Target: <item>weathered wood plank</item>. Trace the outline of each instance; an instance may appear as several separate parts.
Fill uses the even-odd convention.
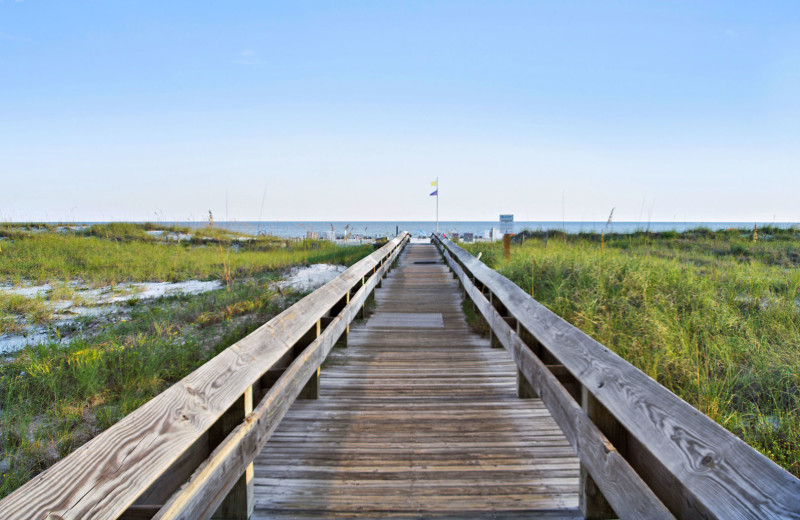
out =
[[[575,448],[582,463],[591,474],[616,513],[623,519],[669,519],[673,516],[590,419],[546,365],[527,347],[505,319],[497,311],[494,305],[472,284],[459,264],[452,260],[451,266],[460,278],[465,289],[491,327],[496,332],[498,340],[509,352],[522,373],[551,412],[572,446]]]
[[[408,246],[394,269],[375,292],[376,312],[364,323],[352,326],[347,350],[333,351],[324,367],[319,401],[296,402],[255,461],[257,503],[254,517],[323,515],[375,516],[412,514],[416,517],[448,515],[457,510],[470,517],[510,510],[522,517],[537,510],[550,514],[555,509],[570,519],[577,514],[578,463],[573,450],[543,405],[536,399],[521,401],[516,398],[515,365],[504,350],[488,350],[488,341],[472,333],[464,318],[458,286],[432,246]],[[438,261],[438,264],[413,264],[417,261]]]
[[[224,497],[212,516],[212,519],[229,520],[247,520],[253,512],[253,466],[251,462],[244,470],[237,480],[233,483],[232,487]],[[208,433],[209,446],[216,447],[253,411],[253,402],[252,387],[250,387],[240,398],[211,428]]]
[[[467,518],[474,520],[517,520],[524,519],[547,520],[582,520],[580,513],[576,511],[559,509],[548,511],[539,509],[532,511],[517,510],[505,512],[492,511],[488,512],[476,510],[454,513],[447,511],[440,511],[435,518],[442,520],[463,520]],[[301,514],[293,513],[284,513],[280,511],[270,511],[264,515],[258,514],[254,515],[250,520],[317,520],[322,518],[330,520],[341,519],[357,519],[366,518],[373,519],[377,517],[394,520],[419,520],[421,516],[404,512],[381,511],[377,513],[373,511],[356,512],[350,511],[345,512],[315,511],[308,510]]]
[[[0,501],[0,519],[37,519],[49,516],[65,519],[116,519],[175,462],[238,399],[322,316],[359,280],[406,240],[405,234],[355,264],[341,275],[238,342],[83,446]]]
[[[243,423],[233,430],[179,491],[175,493],[154,518],[154,520],[207,518],[218,506],[229,489],[235,485],[240,475],[252,462],[295,400],[309,391],[309,378],[316,383],[314,391],[318,393],[319,367],[347,326],[361,310],[367,297],[390,264],[379,264],[377,275],[361,281],[359,288],[336,318],[330,321],[324,331],[321,330],[321,323],[318,319],[314,328],[316,339],[295,359]],[[396,251],[389,258],[396,256],[400,251]]]
[[[519,322],[554,357],[614,416],[630,435],[629,442],[645,450],[638,455],[630,453],[631,462],[650,487],[678,518],[800,518],[800,481],[621,358],[528,296],[526,292],[443,237],[441,242],[457,266],[466,270],[462,282],[471,277],[490,290]],[[473,290],[472,297],[477,297],[481,290]]]

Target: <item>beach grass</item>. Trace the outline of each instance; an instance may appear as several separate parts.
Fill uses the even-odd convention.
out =
[[[0,283],[46,283],[52,281],[77,280],[97,286],[126,282],[161,281],[178,281],[190,279],[224,279],[227,271],[234,277],[250,276],[294,265],[313,263],[330,263],[347,264],[351,258],[363,254],[367,249],[344,247],[321,240],[306,240],[295,242],[269,237],[252,237],[243,242],[234,234],[214,228],[192,230],[192,241],[160,240],[146,233],[146,224],[99,224],[80,232],[58,232],[50,230],[31,232],[17,226],[0,225],[0,236],[12,237],[0,243]]]
[[[195,296],[176,296],[137,306],[124,321],[107,324],[93,334],[78,336],[65,346],[56,341],[25,348],[0,365],[0,497],[4,496],[134,410],[296,301],[300,296],[290,293],[283,296],[270,289],[268,276],[235,284],[231,290],[222,289]]]
[[[147,302],[131,297],[121,318],[111,319],[87,316],[78,318],[75,328],[81,330],[65,345],[54,330],[51,341],[10,354],[0,364],[0,499],[132,411],[298,300],[301,295],[273,287],[285,267],[316,263],[352,264],[373,251],[371,246],[340,246],[318,241],[288,242],[272,238],[242,244],[215,232],[205,233],[215,241],[201,244],[163,241],[141,233],[142,226],[126,225],[64,233],[52,227],[13,227],[0,244],[0,279],[5,283],[49,283],[52,288],[47,297],[30,297],[6,293],[0,295],[0,327],[11,333],[23,323],[47,323],[52,313],[52,299],[72,299],[76,295],[70,282],[79,281],[96,286],[143,281],[181,281],[192,278],[226,280],[225,288],[194,296],[173,296]]]
[[[800,268],[800,242],[796,230],[758,229],[758,240],[754,242],[752,230],[712,231],[700,229],[684,233],[605,235],[603,250],[599,235],[562,236],[556,232],[526,233],[524,241],[517,237],[509,261],[504,260],[502,244],[477,243],[464,246],[474,254],[482,251],[482,260],[534,296],[540,302],[605,345],[796,476],[800,476]]]

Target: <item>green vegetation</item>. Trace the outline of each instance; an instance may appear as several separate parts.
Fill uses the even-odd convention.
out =
[[[465,245],[473,254],[482,251],[482,260],[528,292],[533,290],[537,300],[611,349],[795,475],[800,476],[800,268],[800,241],[795,230],[759,229],[756,242],[751,231],[740,230],[716,232],[700,229],[685,233],[605,235],[602,247],[600,235],[567,236],[560,232],[528,233],[517,237],[509,261],[504,260],[502,243]]]
[[[39,297],[31,298],[14,294],[0,296],[0,333],[4,333],[17,332],[21,330],[21,325],[14,316],[24,316],[27,322],[38,324],[46,323],[50,318],[53,312],[52,309],[43,298]]]
[[[229,275],[235,278],[267,272],[293,265],[311,263],[348,263],[353,258],[364,256],[368,249],[343,247],[324,241],[308,240],[292,242],[269,237],[253,237],[243,242],[234,234],[214,228],[192,230],[192,241],[160,240],[146,233],[146,229],[152,225],[115,223],[94,226],[84,231],[71,232],[43,231],[31,232],[20,226],[5,224],[0,226],[0,237],[9,238],[0,243],[0,282],[18,284],[22,282],[39,283],[62,280],[78,280],[95,285],[105,285],[123,282],[154,281],[177,281],[189,279],[226,279]],[[162,228],[172,232],[190,231],[171,228]]]
[[[0,499],[138,407],[295,302],[300,295],[275,293],[269,286],[285,266],[324,262],[350,265],[373,251],[372,246],[340,247],[320,241],[287,242],[270,237],[242,243],[217,230],[194,235],[213,238],[210,246],[158,240],[145,232],[144,226],[111,224],[68,233],[48,227],[4,226],[0,232],[7,240],[0,241],[0,282],[49,282],[53,287],[47,299],[4,294],[0,298],[0,331],[14,331],[21,327],[21,315],[29,323],[48,323],[54,299],[75,299],[75,290],[65,282],[79,280],[96,286],[127,281],[178,281],[193,277],[227,280],[226,288],[195,296],[176,296],[143,303],[132,297],[118,318],[81,317],[74,329],[83,331],[66,344],[58,341],[24,348],[0,363]]]
[[[297,300],[296,295],[280,296],[267,288],[268,277],[236,284],[228,291],[224,289],[200,295],[174,297],[136,306],[123,322],[107,325],[95,334],[75,338],[68,346],[57,342],[23,349],[11,360],[0,365],[0,475],[0,497],[4,496],[138,407]]]

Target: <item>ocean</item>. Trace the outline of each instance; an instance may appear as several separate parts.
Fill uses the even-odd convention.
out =
[[[263,221],[217,221],[214,226],[250,235],[265,234],[289,238],[304,237],[310,232],[318,234],[320,238],[325,238],[331,230],[340,238],[347,233],[352,237],[371,238],[389,236],[395,236],[396,231],[408,230],[413,236],[428,236],[436,230],[436,222],[431,221]],[[613,222],[607,226],[605,221],[592,222],[588,221],[517,221],[511,224],[511,232],[516,233],[526,230],[562,230],[571,234],[586,232],[632,233],[638,231],[684,231],[701,227],[717,230],[734,228],[739,229],[753,229],[755,224],[759,227],[772,226],[787,228],[799,225],[797,223],[735,222]],[[492,229],[502,232],[500,221],[439,221],[439,231],[449,233],[473,233],[476,237],[482,237]],[[207,226],[207,222],[190,221],[192,222],[162,222],[164,224],[197,228]]]

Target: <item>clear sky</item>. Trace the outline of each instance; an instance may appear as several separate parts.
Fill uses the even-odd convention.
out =
[[[433,220],[432,179],[440,177],[440,216],[446,220],[496,220],[499,213],[514,213],[517,220],[604,220],[613,206],[615,220],[690,221],[800,221],[800,1],[537,1],[266,2],[0,0],[0,220],[201,220],[212,210],[216,219],[263,220]]]

